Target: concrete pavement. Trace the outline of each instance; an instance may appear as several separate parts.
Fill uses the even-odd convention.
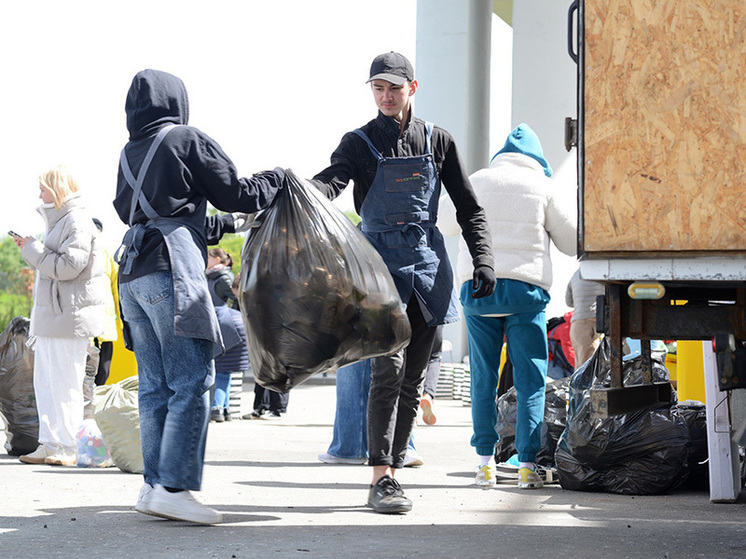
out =
[[[657,558],[668,557],[746,557],[746,499],[743,493],[737,504],[712,504],[706,491],[683,491],[673,495],[648,497],[564,491],[558,484],[529,492],[506,484],[486,491],[473,486],[475,456],[470,445],[470,410],[458,400],[437,400],[438,423],[433,426],[419,425],[415,432],[416,444],[426,464],[419,468],[405,468],[397,476],[415,507],[408,515],[378,515],[365,507],[371,472],[367,466],[324,465],[316,458],[331,442],[335,396],[334,377],[315,378],[292,391],[287,415],[279,420],[234,421],[210,426],[203,490],[195,494],[199,500],[223,512],[225,521],[221,526],[205,527],[155,518],[134,512],[133,507],[143,478],[114,468],[94,469],[27,465],[6,454],[0,454],[0,558],[98,557],[196,558],[403,557]],[[242,404],[245,413],[254,395],[247,380]]]

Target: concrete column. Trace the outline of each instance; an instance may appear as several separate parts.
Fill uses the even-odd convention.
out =
[[[513,0],[513,67],[512,122],[514,127],[524,121],[533,128],[541,140],[545,155],[554,170],[559,169],[569,155],[564,146],[564,120],[567,115],[576,118],[576,86],[577,67],[567,53],[567,15],[571,1],[543,0]]]
[[[492,5],[491,0],[420,0],[417,6],[417,28],[415,74],[420,86],[415,96],[414,114],[435,123],[449,131],[453,135],[467,170],[471,173],[484,166],[488,160],[489,147],[490,61]],[[467,352],[466,329],[463,321],[446,327],[443,338],[452,344],[452,352],[444,354],[444,358],[460,361]],[[458,238],[446,238],[448,251],[455,267],[458,250]]]
[[[577,66],[567,53],[567,18],[571,0],[513,0],[512,24],[513,28],[513,46],[512,127],[526,121],[541,138],[543,150],[554,171],[553,179],[563,191],[563,195],[576,199],[577,187],[576,148],[567,153],[564,143],[564,125],[565,117],[577,118]],[[551,300],[546,310],[547,318],[562,315],[567,308],[564,302],[564,295],[567,283],[577,266],[576,258],[564,255],[552,246],[553,282],[550,292]]]
[[[415,114],[436,123],[451,132],[455,139],[469,173],[482,167],[488,155],[489,143],[490,59],[492,6],[491,0],[426,0],[418,2],[415,74],[420,88],[415,96]]]

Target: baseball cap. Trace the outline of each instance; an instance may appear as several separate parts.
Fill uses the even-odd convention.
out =
[[[388,81],[396,85],[401,85],[408,81],[412,81],[414,77],[413,67],[407,58],[401,54],[392,51],[387,53],[379,55],[373,60],[370,70],[370,77],[367,83],[378,79]]]

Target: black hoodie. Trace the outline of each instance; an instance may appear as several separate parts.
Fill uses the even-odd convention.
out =
[[[233,163],[216,142],[198,129],[188,126],[188,99],[184,83],[173,75],[155,70],[144,70],[135,75],[127,96],[125,108],[130,140],[124,148],[132,173],[137,177],[146,153],[158,131],[164,126],[171,124],[181,125],[168,133],[156,152],[143,183],[142,192],[160,217],[184,217],[206,212],[205,199],[221,211],[252,213],[268,207],[282,186],[284,171],[278,168],[256,174],[249,178],[240,178]],[[149,229],[145,236],[140,252],[129,275],[120,277],[120,281],[128,281],[155,271],[171,270],[166,247],[159,230]],[[206,231],[193,233],[195,243],[200,247],[206,263],[207,242],[215,243],[224,232],[233,232],[232,219],[205,220]],[[117,190],[113,204],[122,222],[128,223],[133,190],[126,181],[120,166],[118,173]],[[147,223],[148,219],[138,204],[132,223]]]

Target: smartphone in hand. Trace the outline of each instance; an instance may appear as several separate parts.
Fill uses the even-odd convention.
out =
[[[11,230],[7,232],[9,233],[8,234],[13,237],[18,238],[23,238],[22,236],[15,232]]]

